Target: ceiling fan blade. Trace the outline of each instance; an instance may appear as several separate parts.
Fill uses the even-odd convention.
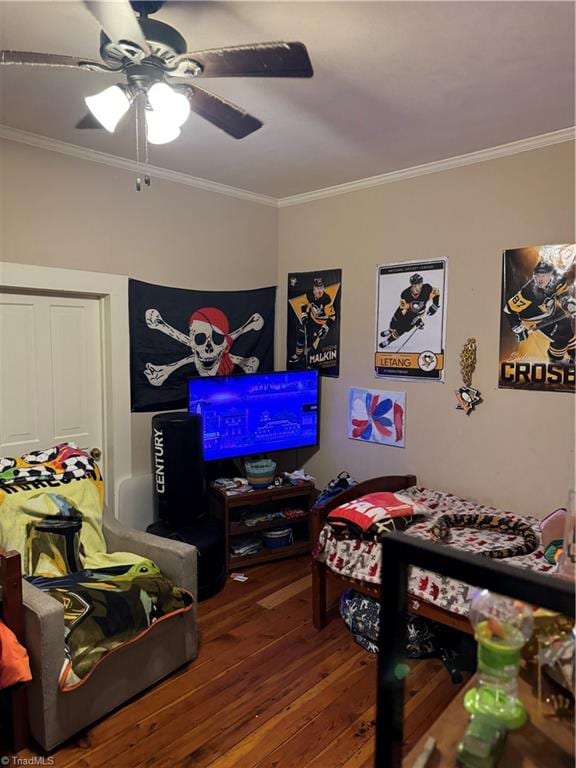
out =
[[[313,77],[313,69],[305,45],[298,42],[271,42],[198,51],[184,54],[179,60],[186,59],[197,62],[203,70],[198,76],[209,77],[251,76],[256,77]]]
[[[150,51],[144,35],[136,16],[128,0],[114,0],[114,2],[97,0],[84,0],[84,4],[99,23],[105,34],[114,43],[125,42],[134,44],[148,55]]]
[[[237,139],[244,138],[258,129],[263,125],[261,121],[249,114],[244,110],[216,95],[195,86],[186,86],[190,103],[191,110],[231,136]]]
[[[91,114],[93,113],[88,112],[76,123],[75,128],[78,129],[103,129],[102,124]]]
[[[92,71],[115,71],[101,63],[76,57],[66,55],[4,50],[0,50],[0,65],[17,65],[60,68],[68,68]]]

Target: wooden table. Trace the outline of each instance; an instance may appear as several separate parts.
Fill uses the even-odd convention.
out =
[[[574,721],[570,718],[560,718],[548,715],[550,705],[544,704],[540,714],[537,698],[527,678],[521,675],[518,688],[519,696],[529,713],[529,720],[522,728],[508,733],[504,751],[498,763],[499,768],[574,768]],[[403,761],[403,768],[412,768],[418,756],[422,753],[425,743],[430,736],[436,740],[435,750],[426,764],[426,768],[453,768],[457,765],[455,756],[458,744],[467,728],[469,716],[464,708],[463,699],[465,692],[475,684],[476,677],[473,677],[469,684],[457,695],[445,711],[422,737]]]

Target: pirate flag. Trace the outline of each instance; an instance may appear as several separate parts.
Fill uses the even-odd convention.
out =
[[[212,376],[236,373],[268,372],[274,370],[274,349],[275,287],[244,291],[206,292],[159,286],[130,279],[129,290],[130,363],[131,373],[131,411],[160,411],[187,407],[187,379],[193,376]]]

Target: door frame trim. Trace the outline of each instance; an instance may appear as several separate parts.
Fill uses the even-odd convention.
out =
[[[117,518],[118,487],[121,481],[132,476],[131,411],[130,396],[128,286],[128,276],[5,262],[0,262],[0,290],[14,290],[63,295],[88,296],[99,300],[101,329],[103,380],[102,384],[103,400],[103,431],[104,473],[107,480],[107,487],[113,489],[108,502]]]

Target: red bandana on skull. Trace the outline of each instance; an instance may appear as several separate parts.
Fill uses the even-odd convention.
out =
[[[209,324],[216,333],[225,337],[225,343],[220,360],[216,375],[224,375],[232,373],[234,368],[234,364],[231,359],[229,351],[232,345],[233,341],[229,334],[229,322],[227,316],[219,309],[212,307],[205,307],[197,310],[192,314],[189,320],[189,328],[196,321]]]

